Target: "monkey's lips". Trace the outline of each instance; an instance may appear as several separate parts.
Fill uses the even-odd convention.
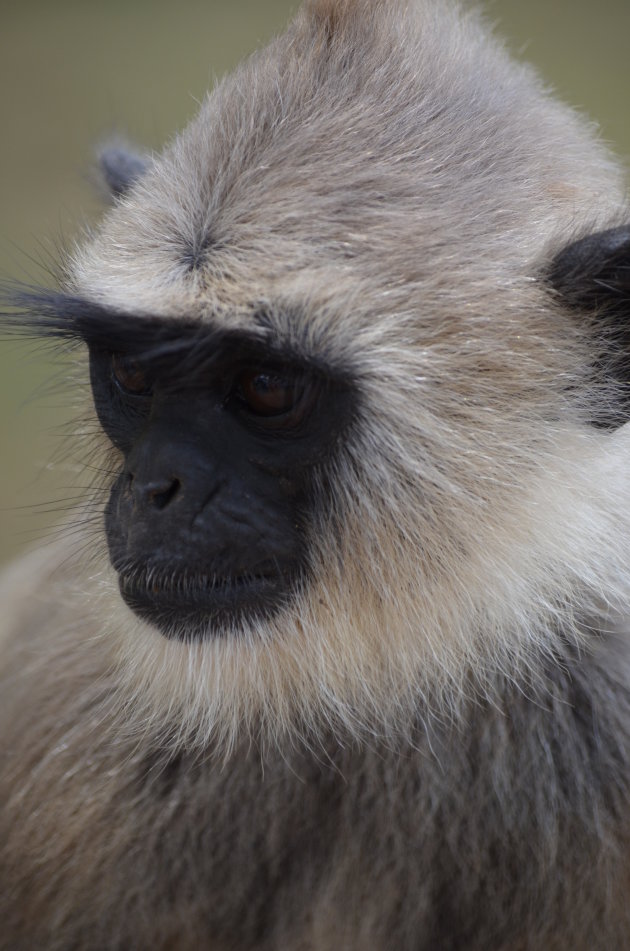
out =
[[[143,567],[139,569],[119,571],[119,587],[123,600],[138,616],[152,624],[166,637],[188,640],[234,632],[241,622],[270,615],[283,603],[293,582],[291,573],[267,570],[231,575],[204,574],[181,570],[170,570]]]

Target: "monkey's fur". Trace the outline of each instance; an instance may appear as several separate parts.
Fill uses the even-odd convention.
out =
[[[625,406],[623,317],[630,317],[628,209],[621,173],[584,121],[552,99],[529,69],[510,60],[477,17],[435,0],[311,0],[282,36],[217,86],[192,124],[158,158],[128,161],[125,188],[113,160],[104,169],[118,197],[101,226],[69,260],[64,291],[128,313],[200,319],[221,327],[247,328],[262,307],[270,334],[309,354],[351,367],[356,408],[326,474],[330,501],[308,524],[309,580],[276,614],[228,637],[168,640],[124,606],[93,516],[84,537],[21,562],[6,578],[3,601],[0,946],[8,951],[298,949],[360,951],[569,951],[630,948],[630,434]],[[576,241],[611,228],[622,258],[588,272],[598,254],[562,257]],[[110,472],[121,464],[101,436]]]

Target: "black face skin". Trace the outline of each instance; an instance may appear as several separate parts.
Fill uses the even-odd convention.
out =
[[[211,330],[198,324],[129,318],[129,333],[118,334],[113,347],[100,335],[85,334],[90,350],[91,379],[97,413],[107,435],[123,455],[124,464],[112,488],[104,519],[112,566],[118,571],[122,598],[140,616],[153,624],[167,637],[189,638],[229,633],[242,621],[271,614],[305,581],[307,561],[306,537],[313,506],[324,501],[315,497],[313,473],[326,462],[349,415],[349,385],[321,367],[270,347],[261,337]]]

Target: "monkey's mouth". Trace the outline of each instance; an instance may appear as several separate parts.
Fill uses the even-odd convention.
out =
[[[271,615],[285,600],[294,580],[292,574],[269,568],[247,573],[224,575],[149,567],[118,570],[121,596],[127,605],[140,617],[157,627],[163,635],[170,638],[189,639],[228,633],[238,628],[243,621]]]

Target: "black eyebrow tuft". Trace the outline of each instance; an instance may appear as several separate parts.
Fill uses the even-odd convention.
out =
[[[5,309],[0,311],[0,335],[30,337],[68,348],[84,344],[94,351],[130,354],[151,361],[178,359],[190,365],[210,364],[227,356],[254,363],[270,361],[300,366],[340,380],[349,376],[345,368],[332,366],[326,356],[300,352],[296,346],[278,338],[262,312],[254,315],[251,329],[219,327],[199,318],[158,316],[137,312],[127,312],[101,304],[87,298],[62,291],[15,284],[0,289],[0,299]]]
[[[202,332],[207,339],[208,327],[193,319],[160,317],[127,312],[106,306],[85,298],[60,291],[13,284],[1,290],[0,297],[6,308],[0,313],[0,328],[6,335],[32,337],[70,345],[84,343],[93,348],[137,352],[167,344],[171,345],[185,337]]]

